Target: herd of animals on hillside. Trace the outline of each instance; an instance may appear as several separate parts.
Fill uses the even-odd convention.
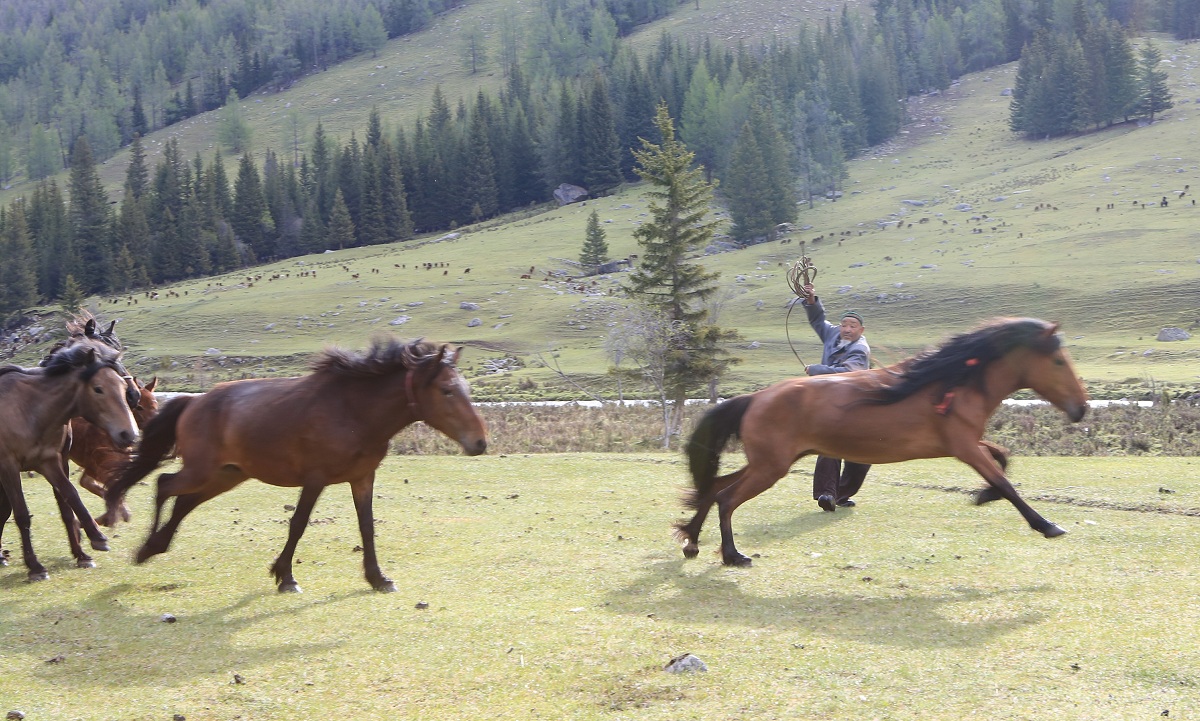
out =
[[[0,366],[0,530],[14,516],[29,581],[49,578],[31,543],[31,515],[22,490],[22,472],[35,470],[51,484],[77,567],[95,565],[81,543],[85,534],[93,550],[110,550],[101,527],[130,521],[125,492],[171,458],[179,459],[179,470],[158,475],[150,533],[136,554],[138,564],[166,551],[183,519],[201,504],[251,478],[300,491],[284,548],[270,567],[280,593],[301,590],[292,572],[293,555],[323,488],[344,482],[350,486],[362,541],[364,574],[375,591],[395,591],[395,584],[380,570],[374,545],[373,489],[376,472],[394,435],[418,419],[457,443],[468,456],[487,452],[487,428],[456,365],[461,350],[420,340],[408,342],[380,335],[364,352],[327,349],[313,363],[312,372],[301,377],[249,379],[222,383],[202,395],[178,395],[160,406],[154,395],[157,379],[142,384],[126,370],[114,322],[103,329],[88,315],[67,321],[68,338],[54,345],[38,367]],[[685,446],[693,488],[686,503],[696,514],[675,528],[686,558],[697,557],[701,527],[714,504],[718,509],[723,564],[745,567],[753,562],[734,546],[731,516],[739,506],[774,485],[801,456],[820,454],[866,463],[888,463],[921,458],[954,457],[969,465],[988,483],[976,495],[977,504],[1003,499],[1013,504],[1032,528],[1050,538],[1066,532],[1024,502],[1005,475],[1008,451],[982,438],[988,419],[1007,395],[1029,387],[1077,422],[1087,409],[1087,395],[1063,346],[1057,324],[1030,318],[998,318],[890,367],[787,380],[716,404],[699,421]],[[93,519],[68,477],[68,458],[82,468],[81,486],[104,498],[106,511]],[[742,439],[747,464],[732,473],[719,474],[720,455],[734,436]]]

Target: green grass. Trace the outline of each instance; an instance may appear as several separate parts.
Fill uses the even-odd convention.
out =
[[[1034,505],[1072,533],[1052,541],[1037,536],[1003,501],[977,509],[953,489],[977,484],[962,464],[936,460],[875,468],[855,510],[821,514],[809,497],[810,463],[802,462],[780,485],[741,508],[734,518],[740,550],[757,556],[752,569],[724,569],[715,556],[716,525],[704,529],[701,557],[685,562],[669,533],[685,471],[677,456],[570,454],[478,457],[389,457],[381,471],[376,503],[381,562],[400,588],[394,596],[371,593],[362,577],[350,494],[336,487],[323,496],[297,554],[301,596],[278,596],[266,569],[282,545],[294,492],[252,482],[204,505],[184,523],[171,551],[141,567],[126,560],[147,527],[150,488],[133,489],[134,523],[121,527],[96,570],[72,569],[45,486],[30,482],[37,546],[53,577],[28,585],[17,552],[0,576],[0,704],[35,719],[307,719],[323,717],[441,719],[789,719],[1136,718],[1200,715],[1200,584],[1194,572],[1200,493],[1196,459],[1023,459],[1015,475],[1027,497],[1055,496]],[[661,668],[684,651],[707,662],[708,673],[672,676]],[[1146,504],[1147,513],[1109,509],[1128,503]],[[1157,491],[1167,478],[1175,494]]]

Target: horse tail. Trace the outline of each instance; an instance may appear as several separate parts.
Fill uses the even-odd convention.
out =
[[[739,434],[741,421],[752,401],[752,395],[746,394],[724,401],[708,411],[697,424],[687,443],[685,451],[688,458],[694,490],[688,493],[683,502],[690,507],[699,509],[699,499],[710,493],[718,473],[720,456],[730,438]]]
[[[121,466],[118,476],[108,487],[104,495],[108,516],[114,526],[119,515],[119,509],[129,488],[156,469],[173,451],[176,440],[176,425],[179,418],[194,398],[193,396],[177,396],[161,407],[156,415],[148,421],[142,430],[142,435],[135,454]]]

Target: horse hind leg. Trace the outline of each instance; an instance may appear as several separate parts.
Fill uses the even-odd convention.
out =
[[[989,454],[996,463],[1002,473],[1007,471],[1011,453],[1007,448],[986,440],[981,440],[979,444],[982,449]],[[975,493],[974,505],[983,505],[987,503],[1003,499],[1004,497],[995,486],[988,484]]]
[[[755,497],[771,487],[787,473],[787,466],[782,471],[754,469],[747,467],[739,483],[729,486],[717,495],[717,502],[721,534],[721,554],[724,565],[747,567],[752,564],[752,559],[739,552],[734,544],[732,526],[732,513],[743,503]]]
[[[687,559],[695,558],[699,554],[698,541],[702,527],[711,508],[716,499],[717,494],[739,481],[744,473],[745,467],[732,473],[721,476],[715,479],[710,489],[705,494],[695,493],[687,499],[686,504],[696,509],[696,513],[688,523],[675,523],[675,535],[676,539],[683,542],[683,554]]]

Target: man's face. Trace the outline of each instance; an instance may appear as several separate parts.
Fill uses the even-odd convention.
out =
[[[856,319],[852,317],[848,317],[841,320],[840,331],[840,336],[843,341],[848,342],[853,342],[861,338],[865,330],[865,326]]]

